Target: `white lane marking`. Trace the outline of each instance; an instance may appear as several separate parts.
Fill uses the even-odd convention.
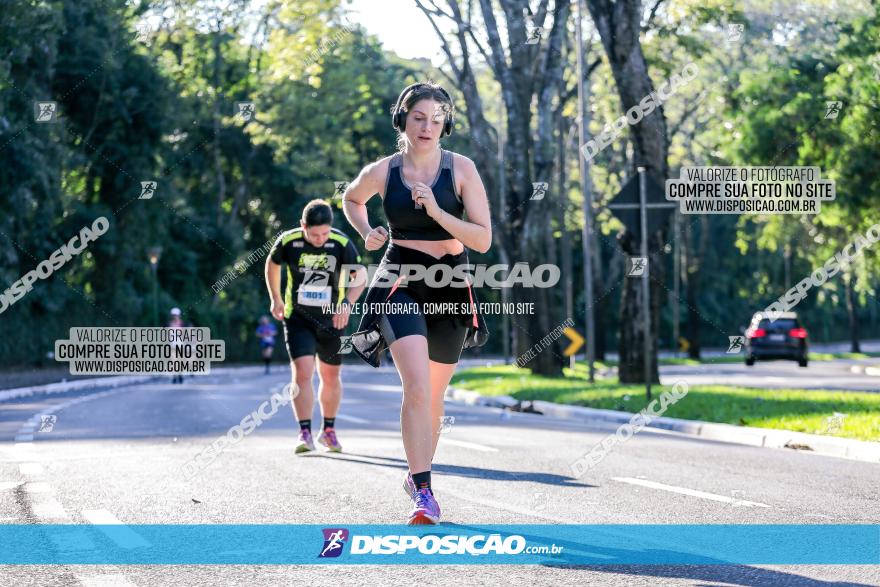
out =
[[[57,519],[69,520],[70,517],[59,502],[53,498],[50,498],[39,501],[32,502],[32,511],[36,517],[46,520],[59,520]]]
[[[23,483],[23,481],[15,481],[13,482],[0,482],[0,491],[13,489],[17,487]]]
[[[81,515],[89,522],[96,525],[109,525],[120,526],[111,532],[106,529],[101,529],[109,538],[124,548],[134,548],[150,546],[150,543],[123,523],[110,512],[104,509],[96,510],[83,510]]]
[[[350,422],[358,424],[366,424],[370,422],[369,420],[352,416],[345,415],[341,415],[337,414],[336,419]]]
[[[30,493],[50,493],[54,491],[49,484],[45,482],[33,482],[25,484],[24,490]]]
[[[445,438],[441,436],[439,441],[443,443],[484,452],[499,452],[499,449],[490,446],[474,443],[464,441]]]
[[[103,575],[75,575],[83,587],[137,587],[122,574],[107,574]]]
[[[79,454],[81,453],[63,454],[64,453],[53,454],[52,461],[84,460],[89,459],[101,459],[112,458],[120,456],[128,456],[129,458],[133,455],[131,451],[125,452],[114,452],[109,449],[104,449],[96,447],[93,452]],[[33,460],[33,454],[27,460]],[[103,450],[107,450],[107,452],[100,452]]]
[[[35,460],[35,458],[31,451],[32,443],[17,443],[4,450],[4,460],[8,462],[29,461]]]
[[[33,440],[33,434],[19,434],[14,437],[15,442],[28,442]]]
[[[752,506],[770,508],[771,506],[766,504],[738,499],[731,497],[685,488],[668,485],[647,480],[624,477],[612,477],[611,479],[615,481],[661,490],[716,501],[728,503],[734,503],[739,506]]]
[[[30,462],[25,463],[20,463],[19,466],[20,473],[23,475],[37,475],[42,474],[43,468],[40,463]]]

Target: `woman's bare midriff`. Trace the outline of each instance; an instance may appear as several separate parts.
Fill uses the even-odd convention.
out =
[[[464,245],[456,239],[450,239],[438,241],[420,240],[396,240],[392,239],[390,242],[397,246],[414,249],[432,256],[438,259],[447,254],[457,255],[464,251]]]

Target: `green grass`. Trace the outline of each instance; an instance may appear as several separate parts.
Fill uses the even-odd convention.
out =
[[[721,363],[739,363],[745,361],[741,355],[731,355],[729,356],[721,356],[705,357],[699,360],[687,358],[660,358],[660,365],[695,365]]]
[[[809,355],[810,360],[815,360],[820,361],[838,359],[864,359],[880,357],[880,353],[873,352],[867,353],[854,353],[850,352],[828,353],[818,353],[810,352]]]
[[[793,389],[764,389],[717,385],[691,386],[686,396],[668,408],[664,415],[670,417],[788,430],[875,441],[880,441],[880,393]],[[451,384],[456,387],[476,391],[483,395],[509,395],[520,400],[540,400],[598,408],[637,412],[647,405],[643,385],[619,384],[616,378],[598,378],[594,384],[588,383],[586,365],[578,363],[574,369],[564,369],[565,377],[554,378],[532,375],[530,370],[510,365],[473,368],[456,373]],[[836,425],[833,417],[835,412],[847,415]],[[656,398],[667,387],[654,387]]]

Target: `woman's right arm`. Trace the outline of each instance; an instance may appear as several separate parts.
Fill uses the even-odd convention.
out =
[[[371,228],[369,223],[366,202],[383,188],[388,166],[387,158],[363,167],[357,178],[349,184],[343,196],[343,212],[350,223],[365,241],[365,249],[370,250],[376,250],[383,246],[388,236],[384,227]]]

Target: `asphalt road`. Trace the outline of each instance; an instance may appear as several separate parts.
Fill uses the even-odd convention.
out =
[[[106,392],[38,396],[0,403],[0,523],[33,523],[214,524],[222,523],[305,524],[403,523],[411,505],[399,486],[407,468],[398,430],[400,395],[397,375],[391,368],[344,367],[344,406],[337,421],[344,454],[294,456],[296,433],[289,408],[283,409],[187,481],[182,466],[263,402],[288,376],[280,366],[268,377],[254,369],[235,376],[188,378],[184,385],[171,385],[168,378]],[[578,424],[537,415],[504,413],[495,409],[446,404],[454,423],[441,439],[433,469],[435,490],[446,523],[563,524],[880,523],[878,465],[793,451],[758,448],[713,442],[647,428],[616,448],[599,465],[580,478],[573,478],[569,465],[614,430],[614,426]],[[880,585],[879,566],[513,566],[148,566],[0,566],[1,585],[287,585],[303,581],[345,585],[561,585]],[[57,417],[52,432],[29,431],[27,424],[37,414],[51,412]]]
[[[682,380],[690,384],[712,384],[767,388],[782,388],[827,389],[880,392],[880,377],[851,372],[853,365],[877,365],[878,359],[853,360],[849,359],[836,359],[828,361],[811,361],[807,367],[801,369],[795,361],[774,361],[758,362],[750,368],[742,363],[706,363],[694,366],[678,365],[666,365],[660,367],[661,381],[664,385],[671,385],[677,380]]]

